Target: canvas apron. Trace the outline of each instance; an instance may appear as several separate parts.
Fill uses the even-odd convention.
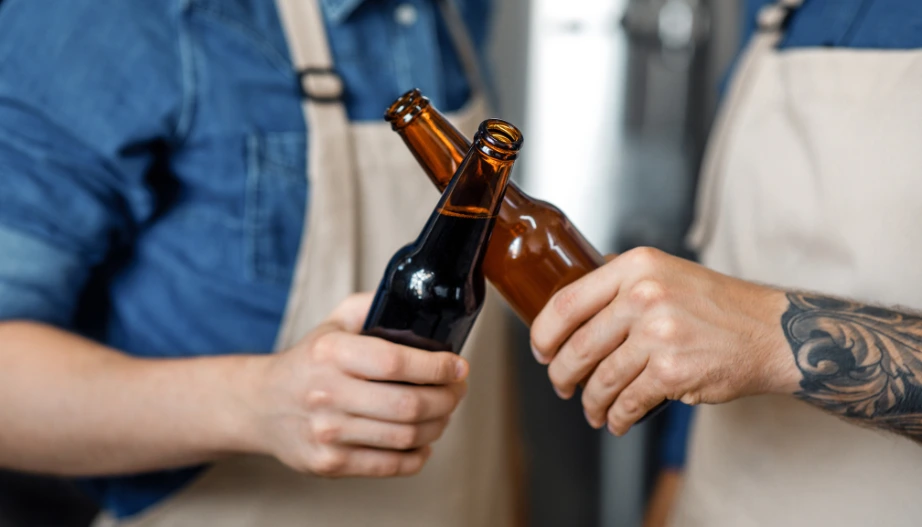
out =
[[[295,473],[273,460],[259,457],[243,457],[217,463],[188,487],[140,516],[120,523],[104,518],[100,524],[128,527],[177,527],[200,526],[243,527],[331,526],[336,527],[463,527],[512,525],[514,476],[512,462],[514,416],[509,415],[507,318],[492,291],[463,352],[471,365],[469,391],[423,471],[415,477],[383,480],[365,479],[330,480]],[[439,194],[397,135],[383,122],[350,124],[340,97],[343,85],[334,72],[318,0],[276,0],[295,67],[300,72],[306,97],[303,108],[309,131],[310,204],[290,297],[276,347],[279,351],[295,344],[351,292],[375,290],[391,255],[403,245],[415,239],[438,200]],[[469,107],[450,118],[469,138],[487,114],[476,65],[476,57],[454,7],[446,4],[444,11],[474,89]]]
[[[786,11],[781,4],[796,9],[798,2],[783,2],[761,12],[760,30],[742,59],[706,155],[697,219],[690,238],[707,266],[740,278],[793,288],[813,290],[868,301],[922,308],[922,52],[811,48],[777,51]],[[722,405],[699,407],[691,439],[686,481],[671,525],[679,527],[814,526],[919,526],[922,522],[922,447],[905,439],[846,423],[791,397],[761,396]]]

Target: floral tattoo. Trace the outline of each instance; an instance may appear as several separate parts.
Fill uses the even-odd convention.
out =
[[[788,293],[789,306],[781,320],[785,335],[792,349],[797,365],[803,376],[797,397],[840,416],[901,434],[922,442],[922,317],[849,301],[811,294]]]

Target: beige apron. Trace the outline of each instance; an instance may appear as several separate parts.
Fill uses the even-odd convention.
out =
[[[760,15],[761,30],[743,57],[706,157],[697,220],[691,239],[708,267],[743,279],[922,309],[922,52],[814,49],[776,50],[786,12],[779,6],[771,6]],[[905,439],[852,425],[789,397],[762,396],[698,409],[691,440],[686,482],[671,524],[680,527],[821,526],[922,526],[922,447]],[[794,9],[798,2],[784,2]]]
[[[98,524],[126,527],[177,527],[200,526],[241,527],[329,526],[334,527],[433,527],[512,526],[516,475],[512,473],[514,416],[510,416],[507,317],[492,291],[463,352],[471,365],[469,391],[423,471],[416,477],[384,480],[362,479],[329,480],[295,473],[271,459],[244,457],[214,464],[204,475],[176,495],[141,515],[120,523],[107,518]],[[309,213],[286,313],[276,347],[286,350],[325,317],[348,293],[375,290],[391,255],[403,245],[415,239],[437,201],[439,195],[395,132],[384,122],[350,124],[340,99],[342,84],[334,72],[318,0],[276,0],[296,69],[303,72],[304,110],[309,130]],[[477,72],[468,70],[475,95],[467,108],[451,119],[469,137],[487,114]],[[461,38],[457,47],[466,65],[476,65],[476,55],[467,39]],[[446,6],[445,15],[455,34],[462,25],[453,6]]]

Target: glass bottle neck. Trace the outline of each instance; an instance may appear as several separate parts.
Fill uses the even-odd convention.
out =
[[[496,216],[502,203],[504,193],[514,159],[507,160],[497,159],[484,153],[475,145],[468,153],[448,187],[441,197],[437,209],[440,214],[452,216],[472,218],[492,218]]]
[[[403,138],[412,153],[437,188],[444,192],[471,146],[471,142],[440,112],[428,105],[414,120],[398,130],[399,135]],[[533,200],[514,183],[509,181],[505,194],[505,202],[523,207]]]
[[[423,109],[413,120],[398,131],[419,163],[423,167],[431,181],[442,191],[448,187],[455,173],[462,162],[471,145],[470,141],[451,124],[446,117],[429,106]]]

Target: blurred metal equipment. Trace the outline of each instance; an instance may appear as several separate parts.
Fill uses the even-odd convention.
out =
[[[615,228],[612,244],[618,253],[637,246],[651,246],[688,258],[695,257],[685,247],[684,238],[691,221],[699,168],[719,96],[719,83],[737,50],[741,8],[741,0],[629,0],[621,22],[627,43],[626,61],[622,64],[624,92],[620,150],[615,187]],[[631,499],[644,503],[658,467],[659,437],[664,424],[662,415],[618,441],[607,439],[603,444],[605,464],[602,506],[604,526],[640,526],[636,504],[625,500],[610,502],[605,498],[630,492]]]
[[[629,42],[628,61],[626,67],[626,88],[623,141],[618,198],[618,229],[614,244],[619,251],[640,245],[654,246],[675,254],[689,256],[683,245],[683,238],[690,221],[698,168],[710,120],[707,92],[713,88],[707,67],[712,21],[710,5],[703,0],[631,0],[623,18],[623,25]]]
[[[520,324],[514,359],[516,369],[527,473],[526,489],[528,494],[527,513],[527,527],[596,527],[599,523],[600,456],[599,447],[599,434],[586,425],[578,400],[562,401],[554,393],[547,379],[546,368],[537,364],[530,353],[528,329]],[[512,177],[530,192],[534,190],[535,177],[528,166],[539,166],[534,156],[542,147],[542,140],[538,137],[541,115],[536,116],[526,94],[531,91],[536,55],[533,50],[537,40],[541,41],[549,34],[535,32],[536,21],[542,19],[547,7],[538,0],[500,0],[495,3],[496,11],[490,54],[498,102],[497,115],[523,125],[527,145]],[[566,181],[566,175],[560,173],[558,182]]]

